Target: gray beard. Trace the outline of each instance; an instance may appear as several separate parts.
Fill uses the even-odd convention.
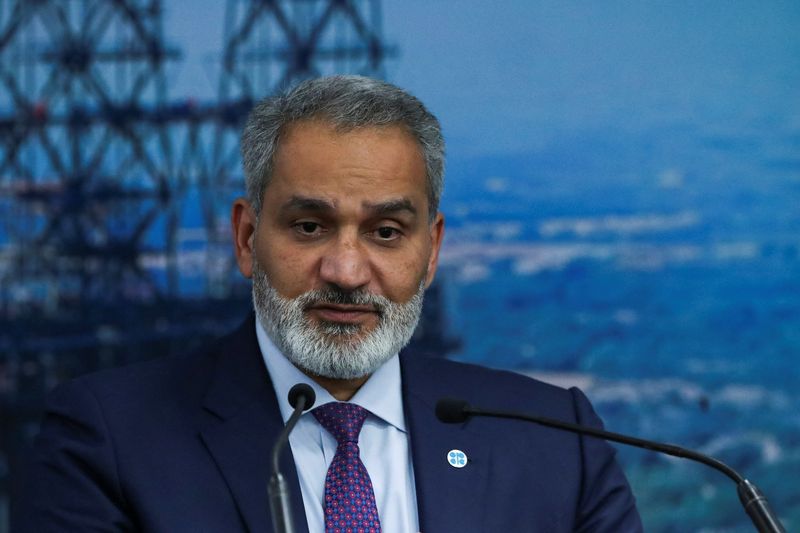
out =
[[[282,297],[270,284],[265,273],[255,260],[253,266],[253,303],[257,318],[271,340],[290,362],[308,374],[334,379],[353,379],[370,375],[408,344],[418,323],[421,313],[425,288],[423,279],[416,294],[407,302],[402,304],[393,302],[385,297],[362,291],[346,292],[336,288],[312,290],[292,299]],[[315,324],[304,314],[310,306],[321,302],[338,304],[371,305],[377,310],[378,324],[372,331],[363,331],[362,325],[325,322]]]

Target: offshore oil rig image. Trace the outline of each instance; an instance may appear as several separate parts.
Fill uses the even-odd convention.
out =
[[[224,35],[213,102],[171,94],[169,82],[183,54],[164,32],[163,12],[170,6],[159,0],[0,0],[0,533],[7,522],[9,496],[18,482],[17,465],[36,432],[45,394],[59,382],[86,372],[188,350],[235,327],[250,310],[250,285],[236,270],[230,243],[229,212],[231,200],[245,191],[238,153],[240,128],[255,101],[307,77],[350,72],[383,78],[386,61],[398,52],[384,41],[379,0],[227,0],[221,30]],[[434,289],[427,297],[423,319],[412,349],[445,355],[458,344],[445,336],[442,290]]]

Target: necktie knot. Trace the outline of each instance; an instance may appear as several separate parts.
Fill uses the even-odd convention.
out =
[[[330,402],[314,409],[312,413],[322,426],[336,439],[338,444],[341,445],[348,443],[358,444],[359,435],[368,413],[366,409],[355,404],[343,402]]]

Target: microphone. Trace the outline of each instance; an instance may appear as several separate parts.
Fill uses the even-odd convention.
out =
[[[297,423],[303,411],[310,409],[315,403],[315,393],[310,385],[303,383],[298,383],[291,388],[288,394],[288,400],[294,411],[276,441],[272,451],[272,472],[268,488],[274,533],[294,533],[288,485],[280,470],[279,464],[280,454],[288,441],[289,435]]]
[[[673,445],[643,439],[554,419],[514,412],[486,410],[474,407],[462,399],[442,398],[436,404],[435,413],[440,422],[456,424],[466,422],[471,416],[479,416],[519,420],[536,423],[545,426],[599,438],[699,462],[718,470],[733,480],[737,485],[737,491],[741,503],[759,533],[786,533],[782,525],[771,509],[766,499],[758,488],[729,466],[714,458],[692,450]]]

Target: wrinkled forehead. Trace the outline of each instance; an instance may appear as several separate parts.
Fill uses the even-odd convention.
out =
[[[327,133],[334,137],[339,136],[345,137],[349,134],[364,132],[371,132],[387,134],[402,134],[412,141],[419,151],[420,157],[424,158],[424,152],[423,148],[410,127],[405,123],[396,121],[369,123],[360,123],[344,121],[336,121],[323,114],[289,121],[281,127],[277,137],[276,152],[280,151],[281,146],[290,138],[295,139],[299,136],[308,135],[309,132],[320,131]]]
[[[311,198],[330,198],[332,203],[353,201],[366,202],[383,202],[393,199],[409,199],[413,203],[427,204],[427,176],[425,162],[417,141],[403,128],[395,126],[371,126],[339,130],[335,125],[322,121],[303,121],[295,123],[286,130],[275,156],[271,179],[264,191],[265,197],[272,194],[305,196]],[[426,211],[427,205],[419,206]]]

